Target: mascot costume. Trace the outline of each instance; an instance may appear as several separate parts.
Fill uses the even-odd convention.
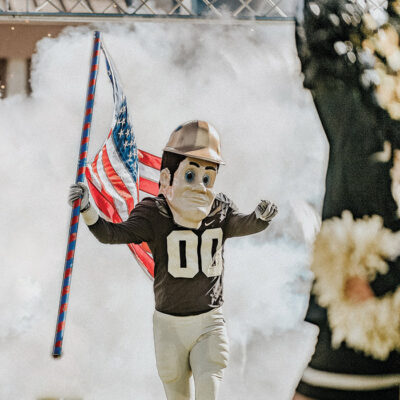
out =
[[[191,121],[179,127],[172,133],[163,153],[160,177],[160,189],[157,197],[143,199],[133,210],[127,221],[117,224],[108,222],[101,218],[90,204],[88,190],[83,184],[71,186],[69,202],[82,198],[81,212],[89,229],[100,242],[114,244],[147,242],[152,252],[155,263],[154,283],[155,305],[153,324],[157,368],[168,400],[190,400],[189,379],[193,373],[196,400],[213,400],[217,398],[218,387],[228,360],[229,350],[225,324],[221,307],[223,303],[223,275],[224,271],[223,250],[225,240],[231,237],[249,235],[264,230],[277,212],[276,205],[262,200],[251,214],[245,215],[238,213],[233,203],[223,194],[214,195],[213,188],[219,167],[223,162],[220,153],[219,135],[213,126],[203,121]]]
[[[365,2],[346,0],[306,0],[302,6],[297,21],[297,46],[304,76],[304,86],[310,90],[330,146],[321,229],[315,241],[312,268],[315,278],[306,320],[317,325],[320,331],[314,355],[297,389],[299,399],[340,400],[398,400],[400,380],[400,221],[399,217],[400,149],[400,1],[389,1],[387,10],[375,6],[368,10]]]

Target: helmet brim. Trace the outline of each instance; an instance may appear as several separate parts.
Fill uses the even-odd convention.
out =
[[[162,150],[164,151],[177,154],[182,155],[193,158],[202,160],[207,161],[221,165],[225,165],[225,162],[217,154],[212,152],[209,148],[202,148],[194,150],[188,151],[181,151],[167,146]]]

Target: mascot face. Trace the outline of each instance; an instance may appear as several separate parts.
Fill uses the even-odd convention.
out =
[[[215,197],[213,188],[217,173],[217,164],[211,162],[189,157],[186,157],[180,164],[174,175],[173,182],[170,186],[170,171],[166,168],[162,170],[160,176],[160,192],[164,195],[171,210],[176,223],[182,226],[196,229],[200,227],[202,221],[209,213]]]

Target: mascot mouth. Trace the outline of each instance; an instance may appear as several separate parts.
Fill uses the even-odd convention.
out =
[[[192,204],[201,206],[208,205],[209,203],[209,198],[206,196],[194,195],[190,195],[188,196],[187,197],[187,201],[191,203]]]

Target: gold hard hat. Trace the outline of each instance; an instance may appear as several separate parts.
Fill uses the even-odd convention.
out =
[[[220,164],[225,164],[221,157],[220,146],[220,141],[218,133],[212,125],[204,121],[194,120],[195,121],[190,121],[180,126],[173,131],[166,146],[163,150],[169,152],[183,155]]]

